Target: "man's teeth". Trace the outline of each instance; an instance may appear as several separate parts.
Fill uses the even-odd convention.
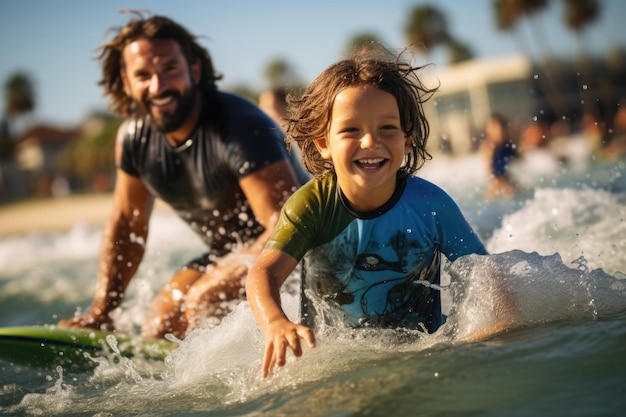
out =
[[[152,99],[152,103],[155,105],[159,106],[167,104],[172,101],[172,96],[166,96],[168,97],[160,98],[156,98]]]

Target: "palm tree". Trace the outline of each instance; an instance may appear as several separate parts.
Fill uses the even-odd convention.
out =
[[[99,175],[112,176],[115,168],[114,155],[113,151],[118,130],[122,120],[108,114],[93,114],[91,119],[88,123],[89,129],[84,128],[81,137],[71,145],[67,147],[57,161],[57,170],[73,178],[77,179],[86,186]]]
[[[562,89],[557,81],[559,77],[560,69],[551,51],[545,31],[539,20],[535,18],[538,13],[546,9],[549,4],[549,0],[493,0],[493,9],[496,27],[500,30],[514,33],[519,21],[523,19],[531,26],[531,39],[540,53],[542,65],[539,82],[551,107],[557,115],[566,115],[568,106],[561,93]],[[519,34],[515,36],[519,49],[531,56],[523,38]]]
[[[295,70],[289,62],[282,58],[275,58],[269,62],[264,72],[266,78],[271,88],[290,86],[297,83],[297,78]]]
[[[539,53],[545,56],[551,56],[552,54],[544,28],[539,19],[536,19],[536,15],[540,12],[545,10],[549,4],[549,0],[494,0],[493,4],[496,23],[496,27],[502,31],[513,31],[520,20],[524,19],[528,25],[532,27],[530,31],[533,41]]]
[[[567,27],[575,32],[579,38],[580,42],[583,34],[583,30],[590,24],[597,20],[600,14],[600,6],[597,0],[563,0],[564,4],[564,20]]]
[[[469,60],[474,58],[474,54],[469,46],[455,38],[451,37],[447,43],[448,49],[449,60],[450,64],[454,64]]]
[[[12,143],[10,139],[9,127],[6,118],[2,118],[0,121],[0,165],[2,160],[10,156],[13,148]],[[2,180],[1,175],[0,174],[0,191],[2,188],[1,184]]]
[[[579,46],[579,61],[581,77],[581,81],[584,87],[581,90],[581,97],[584,104],[584,112],[596,112],[597,110],[593,104],[594,100],[590,95],[593,90],[592,62],[587,53],[587,50],[584,45],[583,34],[585,28],[592,23],[597,20],[600,14],[600,6],[597,0],[563,0],[564,4],[564,20],[566,27],[574,31],[577,37]]]
[[[4,117],[9,126],[19,116],[32,112],[35,108],[36,102],[35,98],[34,85],[30,77],[27,73],[18,71],[10,75],[4,83],[5,104],[4,111]]]
[[[529,56],[528,49],[525,44],[523,37],[518,34],[515,30],[518,22],[521,18],[522,14],[516,0],[493,0],[493,9],[495,21],[495,25],[498,30],[504,32],[509,32],[514,35],[514,39],[518,45],[518,49],[525,51]]]
[[[450,39],[447,20],[443,12],[431,5],[415,6],[410,13],[405,29],[406,37],[409,45],[420,50],[427,55],[429,54],[432,49],[439,45],[447,43]]]
[[[344,53],[345,57],[350,55],[361,47],[367,44],[376,43],[381,43],[381,42],[376,34],[369,32],[366,32],[354,35],[349,41]]]

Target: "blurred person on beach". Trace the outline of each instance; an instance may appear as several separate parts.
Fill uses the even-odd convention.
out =
[[[263,91],[259,96],[259,106],[284,132],[286,128],[286,120],[285,120],[287,105],[287,88],[281,87],[276,87]]]
[[[488,177],[487,183],[484,194],[485,198],[489,200],[513,198],[517,192],[517,187],[510,175],[509,168],[509,164],[518,157],[515,141],[512,138],[508,121],[502,114],[494,113],[487,120],[485,124],[485,135],[480,147],[480,152],[486,164],[486,170]]]
[[[259,106],[281,129],[285,133],[287,125],[286,119],[288,88],[286,87],[276,87],[263,91],[259,96]],[[293,168],[297,171],[298,178],[307,180],[311,178],[309,173],[303,168],[301,164],[299,164]],[[291,143],[288,148],[295,158],[301,161],[301,153],[297,143]]]
[[[626,156],[626,99],[623,99],[618,103],[617,110],[614,115],[612,121],[612,134],[610,139],[604,149],[604,159],[611,161],[616,161]]]
[[[617,110],[609,123],[597,112],[589,111],[583,114],[580,121],[580,130],[588,145],[589,154],[592,159],[599,162],[610,162],[619,160],[626,152],[626,101],[623,101],[618,104]]]
[[[284,366],[288,350],[301,357],[304,342],[312,347],[316,344],[313,329],[324,324],[338,327],[404,329],[433,333],[446,321],[441,309],[440,282],[441,254],[452,261],[469,254],[487,255],[486,249],[451,197],[440,188],[414,174],[430,156],[426,149],[429,128],[422,105],[436,90],[426,88],[417,77],[418,68],[379,47],[371,46],[330,66],[317,77],[299,98],[288,97],[287,142],[299,144],[305,167],[315,177],[292,195],[282,208],[280,218],[267,244],[251,268],[246,279],[247,298],[265,336],[262,376],[267,377],[275,366]],[[301,261],[302,273],[300,324],[290,321],[281,307],[280,288]],[[510,326],[508,310],[504,309],[498,322],[477,337],[485,337]]]
[[[596,112],[586,111],[582,116],[580,120],[580,130],[588,145],[588,151],[591,156],[596,158],[601,157],[603,148],[606,142],[607,136],[605,125],[602,121],[600,116]]]
[[[115,151],[117,168],[112,211],[104,231],[94,298],[90,307],[80,315],[59,322],[60,326],[113,330],[115,326],[110,313],[121,305],[128,286],[143,259],[154,200],[158,197],[171,206],[207,245],[208,252],[190,261],[175,274],[154,300],[153,315],[143,324],[143,336],[157,338],[169,333],[181,338],[207,317],[219,319],[229,312],[233,303],[245,299],[244,280],[248,267],[264,246],[278,217],[281,206],[302,181],[297,178],[292,160],[285,147],[283,133],[269,117],[250,101],[217,89],[216,82],[222,77],[215,71],[209,52],[197,43],[195,36],[178,23],[164,16],[146,16],[134,11],[135,15],[125,26],[116,29],[115,36],[101,47],[99,56],[103,74],[100,83],[109,97],[112,110],[128,119],[119,128]]]

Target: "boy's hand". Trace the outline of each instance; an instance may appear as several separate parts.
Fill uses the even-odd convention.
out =
[[[270,373],[275,365],[281,367],[285,365],[286,361],[287,348],[290,347],[296,357],[300,357],[302,353],[300,338],[304,339],[310,347],[315,347],[315,339],[312,330],[307,327],[293,323],[285,318],[281,318],[275,320],[267,325],[265,329],[265,334],[266,342],[262,370],[262,375],[265,379]]]

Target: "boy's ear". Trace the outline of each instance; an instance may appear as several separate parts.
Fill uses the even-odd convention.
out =
[[[327,142],[325,138],[319,138],[314,140],[315,145],[318,150],[324,159],[330,160],[331,159],[330,150],[327,144]]]

